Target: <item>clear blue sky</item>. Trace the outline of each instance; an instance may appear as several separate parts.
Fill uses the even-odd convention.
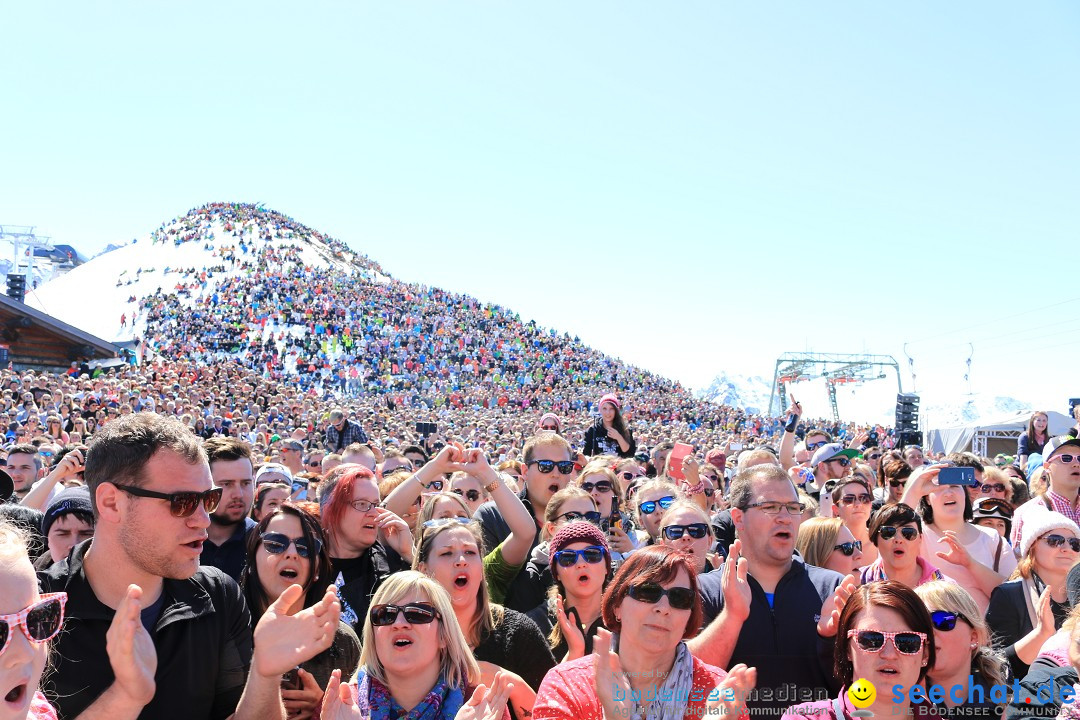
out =
[[[366,251],[399,278],[448,287],[508,306],[626,359],[700,387],[719,370],[770,377],[777,354],[793,350],[895,354],[909,341],[924,392],[966,392],[963,376],[968,341],[975,344],[972,387],[1062,409],[1066,396],[1080,396],[1073,368],[1080,346],[1080,293],[1073,257],[1080,234],[1080,4],[1071,1],[862,3],[596,2],[588,3],[458,2],[220,3],[21,3],[4,7],[3,141],[0,145],[0,223],[27,224],[86,253],[145,234],[164,221],[208,200],[260,201]]]

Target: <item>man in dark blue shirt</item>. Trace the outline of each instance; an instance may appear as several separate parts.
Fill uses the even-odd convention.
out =
[[[223,436],[214,436],[203,443],[208,457],[214,485],[223,489],[222,499],[216,509],[210,516],[211,524],[208,530],[209,539],[204,543],[200,559],[201,564],[217,567],[238,582],[246,561],[246,544],[248,535],[257,525],[249,516],[253,504],[254,488],[252,455],[250,446],[241,440]]]
[[[705,574],[698,579],[706,618],[715,617],[688,645],[695,657],[722,668],[741,663],[757,668],[757,686],[748,703],[750,711],[767,708],[778,715],[785,708],[802,702],[834,697],[839,689],[832,671],[832,651],[839,612],[856,583],[831,570],[806,565],[794,552],[802,510],[793,482],[779,464],[768,463],[743,470],[733,480],[730,491],[731,517],[739,537],[732,545],[723,572]]]

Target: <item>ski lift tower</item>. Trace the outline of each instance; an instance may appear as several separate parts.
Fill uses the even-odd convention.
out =
[[[789,386],[794,383],[825,378],[834,420],[840,421],[836,397],[836,385],[861,382],[886,378],[886,369],[891,367],[897,376],[898,392],[902,392],[898,362],[892,356],[884,355],[820,353],[801,352],[783,354],[777,358],[769,406],[770,415],[777,409],[775,416],[783,415],[787,411]]]
[[[51,238],[37,235],[33,226],[0,225],[0,240],[8,239],[12,242],[14,249],[14,257],[11,274],[20,274],[25,276],[27,289],[33,289],[35,249],[53,250]]]

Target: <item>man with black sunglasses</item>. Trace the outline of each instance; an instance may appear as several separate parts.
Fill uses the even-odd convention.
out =
[[[843,479],[851,474],[853,460],[860,455],[857,450],[847,449],[840,443],[828,443],[815,450],[810,463],[814,476],[814,486],[807,482],[806,489],[807,493],[816,500],[820,498],[820,489],[826,481]]]
[[[221,490],[213,487],[207,456],[197,436],[178,420],[143,412],[119,418],[99,430],[88,448],[84,476],[90,490],[96,523],[94,538],[76,546],[67,558],[39,574],[42,591],[68,593],[67,613],[74,619],[53,642],[53,670],[42,685],[63,718],[112,718],[142,707],[141,720],[207,720],[230,717],[239,720],[285,719],[280,688],[281,674],[330,646],[341,610],[332,591],[314,606],[290,616],[286,614],[303,592],[294,585],[273,603],[252,634],[248,609],[237,583],[216,568],[199,566],[211,513],[221,499]],[[108,633],[115,613],[133,606],[142,623],[136,628],[129,671],[115,677],[105,648],[115,640]],[[115,679],[122,692],[111,690]]]
[[[779,715],[784,708],[810,698],[797,693],[812,693],[814,698],[834,696],[839,689],[832,667],[832,651],[839,612],[855,587],[855,579],[830,570],[808,565],[794,552],[803,506],[788,474],[778,464],[763,464],[739,472],[732,482],[729,495],[731,515],[739,537],[732,545],[722,572],[708,573],[698,577],[706,627],[687,644],[694,656],[710,664],[726,668],[741,662],[758,669],[757,691],[747,705],[752,715],[758,707]]]

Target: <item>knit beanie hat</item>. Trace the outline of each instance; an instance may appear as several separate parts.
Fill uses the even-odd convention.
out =
[[[89,490],[84,487],[72,487],[64,490],[57,494],[47,507],[41,522],[41,533],[47,537],[52,524],[62,516],[74,512],[82,512],[92,516],[93,510]]]
[[[587,521],[573,521],[560,528],[549,543],[549,556],[552,560],[552,568],[555,564],[554,559],[556,554],[570,544],[583,542],[604,548],[606,552],[605,561],[610,573],[611,565],[611,556],[606,537],[596,525]]]
[[[1048,510],[1035,506],[1023,516],[1022,536],[1020,542],[1021,557],[1026,556],[1031,547],[1039,537],[1055,529],[1064,529],[1072,531],[1076,536],[1080,537],[1080,527],[1074,522],[1060,513]]]

